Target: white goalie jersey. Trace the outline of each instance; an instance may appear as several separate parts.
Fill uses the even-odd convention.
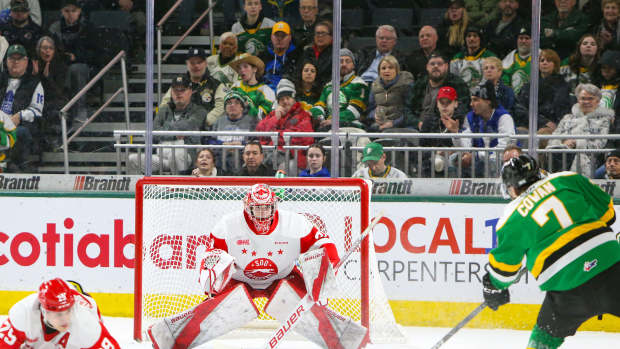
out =
[[[337,263],[337,250],[329,236],[316,228],[302,215],[290,211],[278,210],[274,217],[274,221],[268,234],[260,235],[253,231],[246,220],[246,216],[241,211],[224,216],[211,232],[212,247],[224,250],[234,257],[237,270],[233,275],[233,279],[249,284],[253,289],[264,289],[268,287],[275,281],[286,277],[293,269],[298,258],[301,254],[313,249],[325,247],[332,263]]]

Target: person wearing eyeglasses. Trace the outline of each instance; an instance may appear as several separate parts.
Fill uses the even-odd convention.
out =
[[[302,48],[313,43],[314,30],[318,20],[318,0],[299,0],[299,13],[302,20],[293,28],[293,39],[296,46]]]
[[[303,61],[309,60],[313,62],[317,68],[317,79],[322,87],[331,80],[332,60],[333,27],[331,22],[327,21],[321,21],[315,25],[313,44],[304,48]]]
[[[608,135],[611,122],[614,117],[613,111],[599,104],[602,96],[600,89],[594,85],[588,83],[584,84],[579,84],[575,90],[575,94],[577,97],[577,102],[572,108],[570,113],[565,115],[560,121],[552,135],[567,135],[576,134],[581,135],[586,134],[603,136],[593,139],[576,139],[572,138],[558,139],[551,139],[547,147],[555,148],[578,149],[601,149],[606,145],[607,141],[604,135]],[[597,164],[593,162],[589,154],[583,154],[578,156],[570,165],[570,171],[579,172],[586,176],[591,177],[593,168],[596,168]],[[552,168],[551,171],[566,170],[562,169]]]
[[[397,43],[397,33],[395,28],[390,25],[382,25],[378,27],[375,35],[376,43],[376,47],[368,48],[362,48],[356,52],[357,62],[357,70],[360,74],[361,78],[369,85],[379,77],[379,63],[385,56],[390,55],[394,56],[401,64],[401,70],[407,70],[406,66],[404,66],[405,58],[395,47]]]

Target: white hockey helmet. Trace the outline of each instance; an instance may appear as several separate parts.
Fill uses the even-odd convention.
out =
[[[244,198],[245,211],[258,231],[260,233],[264,234],[268,232],[277,208],[278,197],[268,184],[254,184],[250,189],[245,199]]]

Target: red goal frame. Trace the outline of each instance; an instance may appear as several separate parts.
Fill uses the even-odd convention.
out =
[[[142,265],[143,225],[143,201],[144,185],[154,184],[165,185],[199,185],[203,184],[224,186],[229,185],[250,186],[257,183],[264,183],[274,186],[310,186],[359,187],[361,195],[360,206],[361,231],[365,230],[369,222],[370,186],[367,181],[357,178],[307,178],[237,177],[145,177],[137,181],[135,195],[135,258],[134,281],[134,339],[142,341]],[[361,244],[360,268],[361,306],[361,325],[370,328],[369,319],[369,279],[370,275],[369,268],[369,241],[367,236]]]

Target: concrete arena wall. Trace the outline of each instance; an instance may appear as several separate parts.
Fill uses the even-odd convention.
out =
[[[33,292],[43,280],[56,276],[79,280],[87,291],[95,297],[104,315],[133,317],[133,256],[134,202],[132,193],[89,194],[81,193],[49,194],[51,193],[0,193],[0,205],[7,214],[0,222],[0,313],[5,314],[16,301]],[[382,211],[387,214],[376,228],[374,237],[380,275],[395,316],[400,324],[410,326],[453,326],[482,301],[480,281],[488,252],[493,245],[495,225],[504,207],[504,201],[496,198],[388,196],[374,195],[371,207],[373,214]],[[527,277],[511,288],[512,303],[495,312],[487,309],[471,322],[471,327],[525,329],[532,328],[543,296],[533,279]],[[620,332],[620,319],[607,314],[602,321],[591,319],[582,326],[582,330]]]

